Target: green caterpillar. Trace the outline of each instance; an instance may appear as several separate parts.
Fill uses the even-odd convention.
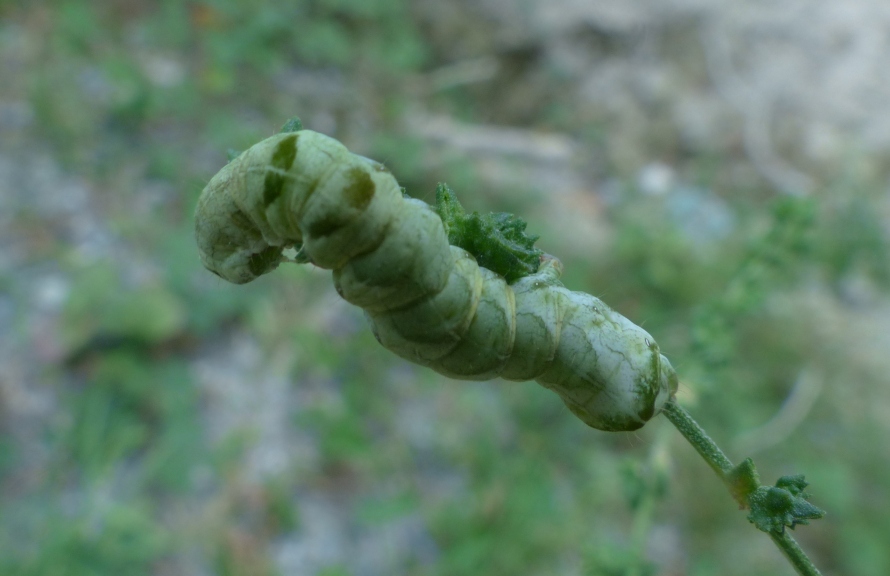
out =
[[[473,254],[450,244],[443,220],[427,203],[404,197],[396,180],[384,165],[349,152],[340,142],[295,124],[250,148],[226,165],[206,186],[196,206],[196,238],[203,266],[232,283],[245,283],[275,269],[284,260],[283,249],[299,245],[302,259],[332,271],[336,290],[347,301],[364,309],[378,342],[400,356],[453,378],[483,381],[497,377],[517,381],[534,380],[557,393],[573,413],[592,428],[615,431],[637,429],[653,417],[676,391],[678,377],[650,335],[591,295],[568,290],[559,282],[562,266],[558,259],[535,252],[533,267],[509,279],[479,264]]]

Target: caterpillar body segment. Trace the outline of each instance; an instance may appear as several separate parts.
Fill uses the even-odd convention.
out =
[[[204,266],[231,282],[245,283],[275,269],[283,260],[280,252],[286,247],[302,243],[303,249],[317,266],[330,269],[339,268],[353,257],[370,251],[383,240],[383,234],[402,199],[397,182],[383,166],[351,153],[339,142],[316,132],[303,130],[273,136],[250,148],[224,167],[205,188],[197,205],[196,229],[199,252]]]
[[[653,417],[676,390],[677,377],[650,335],[591,295],[568,290],[560,283],[561,263],[545,255],[538,270],[508,285],[502,276],[479,266],[471,253],[450,245],[441,219],[425,202],[404,198],[395,179],[381,164],[351,153],[336,140],[309,130],[280,133],[257,144],[226,165],[206,186],[196,208],[196,237],[203,265],[226,280],[242,284],[275,269],[283,260],[282,249],[296,245],[317,266],[333,270],[334,285],[343,299],[363,308],[380,343],[402,357],[457,379],[482,380],[498,377],[516,381],[535,380],[559,394],[572,412],[592,427],[605,430],[634,430]]]
[[[455,257],[448,243],[438,215],[425,203],[419,200],[405,198],[399,210],[392,216],[385,237],[375,250],[358,256],[333,271],[333,280],[338,293],[349,302],[362,308],[370,314],[401,308],[442,290],[453,272]]]

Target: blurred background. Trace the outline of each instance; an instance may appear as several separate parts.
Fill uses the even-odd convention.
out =
[[[785,575],[793,573],[767,537],[750,526],[717,479],[662,417],[634,434],[588,430],[549,392],[532,383],[458,383],[402,361],[377,345],[360,312],[337,298],[328,272],[290,265],[248,286],[230,286],[201,268],[192,237],[194,204],[204,184],[226,161],[227,149],[243,150],[298,114],[307,127],[340,138],[352,151],[386,162],[411,195],[431,202],[436,181],[448,181],[469,210],[514,212],[526,219],[543,249],[564,259],[568,287],[594,293],[654,335],[681,375],[681,400],[736,462],[751,455],[767,484],[785,474],[806,473],[813,501],[829,515],[795,534],[826,574],[890,574],[890,41],[890,6],[884,0],[758,2],[754,0],[99,0],[1,0],[0,16],[0,573],[7,575],[371,576],[384,575]]]

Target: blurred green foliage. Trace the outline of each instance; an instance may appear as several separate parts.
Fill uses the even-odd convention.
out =
[[[20,277],[48,262],[71,282],[57,325],[59,353],[34,371],[56,399],[55,418],[39,423],[40,449],[24,445],[0,419],[0,573],[17,576],[175,573],[179,563],[197,557],[197,573],[236,575],[276,574],[272,546],[310,533],[312,520],[300,501],[331,493],[349,517],[345,533],[373,534],[406,519],[416,519],[430,541],[399,552],[406,557],[392,572],[422,575],[522,574],[649,575],[669,561],[690,574],[786,573],[781,558],[766,557],[753,573],[738,558],[759,558],[769,543],[747,525],[718,485],[697,481],[704,465],[682,447],[672,430],[655,422],[636,435],[597,435],[576,422],[552,394],[529,384],[466,384],[449,382],[381,351],[356,311],[332,305],[330,279],[307,268],[288,267],[250,287],[229,287],[201,269],[193,246],[191,214],[202,185],[224,162],[227,148],[243,150],[296,113],[364,142],[368,154],[385,161],[413,195],[431,202],[436,179],[480,195],[470,210],[531,210],[540,199],[502,194],[487,198],[471,160],[444,158],[430,175],[428,144],[397,130],[419,74],[446,61],[406,0],[367,0],[95,2],[0,3],[0,23],[18,28],[29,39],[19,85],[34,114],[35,135],[71,173],[88,181],[112,247],[97,257],[76,246],[54,220],[22,209],[35,255]],[[813,364],[832,380],[807,418],[778,445],[757,455],[761,472],[806,472],[814,502],[829,511],[821,526],[804,527],[804,546],[818,551],[817,561],[838,572],[880,576],[890,572],[890,507],[885,492],[890,476],[875,418],[848,416],[845,383],[867,405],[881,385],[845,365],[841,353],[819,336],[819,320],[805,306],[806,294],[823,286],[843,301],[853,280],[883,294],[890,285],[889,235],[874,204],[882,184],[851,172],[815,199],[782,198],[764,202],[764,190],[734,195],[715,177],[724,159],[705,158],[697,181],[723,200],[737,218],[723,235],[703,242],[672,214],[671,196],[647,196],[630,187],[604,210],[615,234],[588,262],[566,260],[566,284],[594,292],[654,334],[681,374],[684,400],[714,435],[730,441],[767,421],[780,409],[800,371]],[[208,407],[215,400],[194,360],[230,361],[215,354],[244,332],[259,342],[258,365],[277,366],[299,394],[289,409],[288,432],[312,444],[269,478],[250,478],[249,462],[260,433],[236,426],[220,438],[209,438]],[[451,88],[431,99],[468,122],[522,122],[536,116],[594,146],[605,147],[603,125],[559,102],[561,79],[543,69],[548,105],[509,119],[499,99],[482,88]],[[3,271],[0,289],[27,304],[30,288]],[[329,576],[357,573],[344,557],[314,573]],[[269,374],[232,363],[249,390]],[[543,245],[570,237],[573,231],[530,229]],[[670,443],[671,465],[655,466],[655,448]],[[662,556],[653,558],[644,546],[650,534]]]
[[[122,573],[138,575],[151,575],[154,562],[171,548],[172,540],[150,511],[146,502],[133,502],[124,504],[116,504],[104,510],[93,509],[89,512],[73,517],[59,509],[50,511],[49,515],[37,518],[32,515],[27,522],[19,525],[21,532],[15,535],[19,546],[14,556],[7,552],[0,559],[2,572],[11,576],[41,576],[49,574],[64,576],[86,576]]]

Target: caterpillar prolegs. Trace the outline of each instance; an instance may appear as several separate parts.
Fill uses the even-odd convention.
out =
[[[560,282],[561,262],[543,254],[538,269],[509,283],[500,274],[479,265],[474,255],[449,243],[442,217],[424,202],[404,197],[397,182],[384,165],[349,152],[341,143],[322,134],[297,128],[265,139],[231,161],[206,186],[196,206],[196,234],[200,257],[206,268],[232,283],[245,283],[275,269],[284,259],[283,249],[301,245],[301,255],[319,267],[332,270],[336,290],[347,301],[364,309],[379,343],[400,356],[456,379],[483,380],[499,377],[516,381],[534,380],[557,393],[573,413],[590,426],[602,430],[635,430],[658,413],[677,387],[676,374],[649,334],[589,294],[567,290]]]

